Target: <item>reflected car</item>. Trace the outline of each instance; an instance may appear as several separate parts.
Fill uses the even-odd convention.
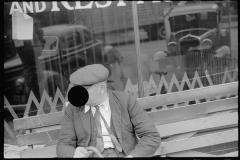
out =
[[[59,68],[56,68],[56,62],[57,63],[62,63],[68,59],[75,56],[76,57],[83,59],[86,63],[83,65],[98,63],[103,63],[102,53],[104,42],[101,40],[95,39],[91,32],[84,26],[80,25],[73,25],[69,24],[71,25],[58,25],[46,27],[42,28],[44,32],[44,38],[46,41],[42,54],[39,58],[39,60],[45,63],[46,70],[52,70],[56,71],[60,73]],[[50,66],[50,62],[55,64],[55,65]]]
[[[205,76],[206,68],[210,74],[216,73],[224,71],[224,66],[227,66],[228,64],[219,63],[216,65],[218,61],[226,61],[230,62],[230,58],[226,58],[231,53],[227,51],[230,47],[230,34],[229,30],[221,27],[221,9],[216,3],[210,3],[206,4],[202,3],[200,4],[192,4],[180,6],[174,6],[170,8],[164,8],[164,20],[166,35],[167,46],[168,50],[158,58],[159,68],[158,72],[167,74],[165,76],[168,83],[171,81],[173,73],[176,75],[177,81],[181,82],[185,72],[187,75],[190,80],[194,77],[195,71],[198,71],[199,76]],[[218,54],[219,50],[226,52],[223,54]],[[218,82],[212,82],[215,84]]]
[[[55,25],[41,28],[44,32],[43,39],[46,41],[43,49],[41,54],[38,58],[42,69],[44,73],[44,78],[43,82],[45,88],[49,94],[50,97],[54,97],[57,88],[59,88],[63,94],[67,91],[69,81],[69,75],[76,70],[81,67],[85,66],[89,64],[99,63],[103,64],[103,58],[102,53],[104,45],[104,41],[95,38],[89,29],[82,25],[68,24],[64,25]],[[4,83],[6,86],[4,95],[6,95],[8,99],[14,99],[10,96],[15,96],[12,94],[16,89],[17,85],[14,85],[17,78],[22,80],[17,82],[24,83],[22,61],[17,54],[16,56],[4,62],[5,77],[5,81]],[[29,95],[29,90],[23,88],[22,93],[18,93],[18,95]],[[10,102],[10,104],[22,104],[27,102],[17,101],[19,102]]]

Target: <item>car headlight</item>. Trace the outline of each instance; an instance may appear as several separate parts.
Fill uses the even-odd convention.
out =
[[[168,48],[171,53],[177,53],[178,49],[178,47],[177,43],[172,41],[173,42],[169,42],[168,44]]]
[[[212,46],[213,45],[211,40],[209,39],[204,39],[201,43],[199,47],[198,46],[199,50],[207,49],[210,49]]]

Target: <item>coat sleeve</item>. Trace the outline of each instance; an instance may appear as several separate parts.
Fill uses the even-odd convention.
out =
[[[59,138],[56,149],[56,153],[58,157],[73,157],[76,147],[76,140],[77,142],[74,126],[73,116],[74,110],[73,112],[74,108],[70,105],[72,104],[69,104],[65,111],[64,116],[61,127]]]
[[[144,110],[137,105],[136,97],[135,99],[131,94],[129,99],[128,106],[128,110],[131,121],[134,127],[135,132],[140,139],[135,147],[129,154],[134,157],[152,157],[159,147],[161,142],[161,138],[160,135],[155,126],[148,116]]]

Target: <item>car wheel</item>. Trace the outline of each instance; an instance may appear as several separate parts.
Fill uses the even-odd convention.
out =
[[[159,39],[165,39],[166,35],[165,33],[165,29],[164,25],[160,25],[157,30],[157,32]]]

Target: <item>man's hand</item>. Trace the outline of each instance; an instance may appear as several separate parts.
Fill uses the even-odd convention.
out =
[[[88,151],[83,147],[77,147],[74,153],[73,159],[74,158],[85,158],[90,156],[93,152],[94,151]]]

